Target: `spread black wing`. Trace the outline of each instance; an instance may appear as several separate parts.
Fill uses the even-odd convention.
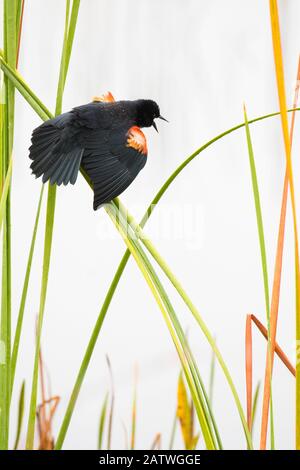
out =
[[[33,161],[30,167],[37,178],[43,175],[43,184],[49,180],[51,184],[61,185],[63,182],[65,185],[69,183],[74,184],[77,178],[83,153],[83,148],[74,139],[74,131],[70,125],[74,119],[72,113],[69,112],[45,122],[33,131],[31,140],[32,144],[29,150],[30,152],[29,157]]]
[[[110,106],[103,104],[96,104],[95,103],[76,108],[72,111],[61,115],[44,123],[33,131],[29,157],[33,160],[31,166],[32,172],[37,177],[41,176],[44,183],[49,180],[51,184],[75,184],[81,164],[92,181],[94,190],[94,210],[102,204],[108,202],[123,192],[131,183],[146,163],[147,155],[146,140],[141,130],[128,124],[121,127],[112,125],[114,121]]]
[[[90,178],[93,184],[94,194],[94,201],[93,206],[95,210],[101,205],[110,201],[122,193],[132,182],[145,164],[147,159],[146,140],[141,130],[135,127],[129,129],[127,128],[115,129],[111,131],[92,131],[88,136],[82,161],[82,167]],[[136,149],[135,141],[136,131],[140,140],[140,147]]]

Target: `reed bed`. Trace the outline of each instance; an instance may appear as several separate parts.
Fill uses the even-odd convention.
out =
[[[15,331],[11,330],[11,256],[12,250],[10,192],[14,164],[13,160],[15,97],[17,91],[43,121],[62,113],[64,90],[67,80],[77,22],[80,21],[80,0],[66,0],[64,34],[57,85],[56,107],[53,113],[48,110],[18,70],[18,56],[27,52],[22,50],[22,29],[24,8],[31,9],[25,0],[3,0],[4,41],[0,56],[0,67],[4,77],[1,93],[0,125],[1,141],[0,176],[1,180],[0,225],[2,241],[1,310],[1,348],[2,354],[0,368],[0,449],[9,449],[10,435],[16,435],[14,448],[20,448],[20,436],[24,429],[23,423],[24,409],[28,407],[28,420],[26,428],[26,449],[43,448],[62,449],[85,377],[92,356],[112,300],[130,257],[134,260],[162,315],[180,362],[181,372],[174,392],[177,396],[177,407],[171,428],[169,448],[173,448],[175,432],[180,429],[183,444],[186,449],[204,448],[212,450],[223,449],[222,438],[213,407],[214,374],[217,367],[224,375],[224,386],[228,387],[239,417],[245,448],[253,449],[253,425],[260,419],[260,449],[275,448],[274,410],[272,400],[272,381],[275,352],[295,378],[296,403],[295,410],[295,448],[300,450],[300,364],[295,359],[295,368],[276,341],[287,204],[291,203],[293,222],[295,273],[295,306],[295,339],[300,340],[300,306],[298,226],[291,150],[297,107],[300,64],[298,68],[297,83],[292,109],[287,109],[280,32],[280,24],[276,0],[269,0],[270,24],[273,42],[273,50],[278,97],[279,111],[249,120],[244,104],[244,121],[223,132],[204,144],[181,163],[165,182],[150,203],[139,224],[118,197],[103,208],[123,241],[126,249],[104,299],[81,362],[57,436],[52,436],[51,425],[58,401],[57,397],[47,397],[44,390],[42,405],[38,404],[39,381],[43,391],[43,363],[41,359],[41,343],[48,288],[49,272],[51,268],[53,231],[55,226],[55,213],[57,193],[56,185],[42,185],[35,217]],[[245,149],[248,156],[257,226],[265,301],[265,321],[258,319],[255,314],[245,312],[245,379],[246,399],[239,395],[231,370],[204,318],[188,294],[186,288],[144,231],[144,227],[170,186],[176,183],[177,176],[211,145],[242,128],[246,131]],[[255,123],[263,127],[265,119],[281,119],[286,162],[286,174],[283,184],[282,203],[272,289],[270,287],[264,222],[254,148],[251,137],[251,126]],[[19,344],[27,339],[22,337],[25,307],[28,301],[28,288],[30,281],[38,230],[44,230],[44,244],[40,280],[40,299],[36,331],[35,358],[26,357],[21,360],[32,361],[32,377],[27,377],[18,394],[14,386],[16,369],[20,361]],[[208,343],[212,352],[210,381],[207,386],[202,376],[203,364],[196,358],[181,324],[178,315],[165,287],[166,283],[181,299],[198,326],[199,338]],[[98,449],[110,449],[113,430],[114,402],[114,391],[112,368],[108,359],[111,381],[111,386],[102,403],[99,422]],[[265,374],[262,387],[258,383],[253,394],[253,360],[252,327],[253,322],[265,338],[266,353]],[[137,382],[135,378],[131,412],[130,435],[125,431],[127,448],[136,449],[137,402],[138,398]],[[11,400],[18,400],[18,429],[10,429]],[[41,228],[40,217],[43,209],[42,201],[47,196],[45,226]],[[161,436],[159,432],[154,436],[151,448],[161,448]],[[258,397],[262,388],[262,411],[258,407]],[[268,430],[270,430],[270,444],[266,443]],[[87,184],[91,186],[87,176],[82,172]],[[29,400],[25,399],[25,387],[29,394]],[[289,131],[288,115],[292,118]]]

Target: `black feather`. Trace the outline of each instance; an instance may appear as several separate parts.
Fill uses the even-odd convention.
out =
[[[46,122],[33,131],[29,157],[33,160],[31,168],[36,177],[43,175],[43,182],[50,180],[50,184],[62,184],[75,183],[78,175],[80,164],[83,153],[83,149],[78,146],[74,146],[74,142],[69,141],[72,133],[65,132],[74,118],[71,113],[66,113]]]
[[[93,183],[94,197],[94,201],[93,206],[95,211],[101,205],[110,201],[122,193],[131,183],[146,163],[147,155],[143,154],[137,150],[127,146],[127,139],[128,127],[116,130],[109,132],[109,138],[98,141],[98,146],[95,145],[95,137],[94,132],[90,142],[88,138],[86,139],[84,155],[82,161],[82,167],[88,175]]]

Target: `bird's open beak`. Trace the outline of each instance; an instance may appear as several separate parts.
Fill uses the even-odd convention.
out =
[[[158,130],[155,122],[153,121],[152,125],[157,132],[158,132]]]
[[[158,119],[160,119],[166,122],[170,122],[168,120],[160,115],[159,117],[158,115]],[[158,133],[158,131],[157,126],[155,122],[153,121],[152,125],[155,129]]]
[[[164,120],[164,121],[169,123],[169,121],[167,119],[160,115],[161,116],[158,116],[159,119]]]

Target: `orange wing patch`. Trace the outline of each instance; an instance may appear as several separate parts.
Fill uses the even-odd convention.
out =
[[[147,155],[147,144],[146,139],[144,134],[139,127],[135,126],[132,126],[127,133],[128,138],[127,139],[127,146],[133,148],[141,153],[145,155]]]
[[[97,96],[93,97],[92,101],[95,102],[115,102],[115,100],[111,92],[107,92],[100,96]]]

